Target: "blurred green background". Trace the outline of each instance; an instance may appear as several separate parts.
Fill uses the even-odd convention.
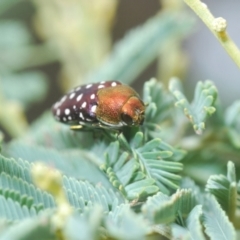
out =
[[[81,84],[91,79],[91,73],[101,67],[115,44],[123,39],[127,32],[146,23],[149,19],[162,12],[188,12],[195,18],[194,14],[179,0],[154,0],[150,1],[140,0],[136,1],[132,0],[93,0],[89,1],[79,0],[0,0],[0,129],[4,134],[6,140],[20,135],[25,132],[29,124],[45,111],[50,109],[52,105],[61,95],[74,86]],[[132,85],[140,92],[143,82],[154,76],[166,83],[171,76],[175,75],[181,77],[184,82],[188,97],[192,97],[194,88],[198,80],[211,79],[219,89],[221,100],[225,107],[239,97],[239,71],[228,55],[224,51],[206,27],[197,18],[188,36],[177,39],[170,39],[169,43],[155,61],[150,62],[147,67],[140,69]],[[240,33],[237,19],[240,2],[236,1],[227,1],[221,0],[217,1],[205,1],[215,16],[221,16],[227,18],[229,25],[229,32],[238,45],[240,45]]]

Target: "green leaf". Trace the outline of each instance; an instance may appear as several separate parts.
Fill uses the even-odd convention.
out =
[[[19,164],[19,161],[15,161],[17,160],[11,158],[11,159],[4,157],[1,154],[0,157],[0,173],[5,173],[10,175],[11,176],[15,176],[21,178],[26,181],[31,182],[31,177],[30,172],[28,168],[24,166],[21,166],[21,164]]]
[[[28,217],[32,217],[37,215],[37,212],[35,208],[33,207],[29,208],[26,206],[21,206],[18,202],[14,201],[11,199],[10,198],[6,199],[4,196],[0,195],[0,216],[3,218],[7,219],[8,221],[12,221],[21,220]]]
[[[124,158],[124,165],[116,171],[116,175],[120,180],[124,187],[125,186],[132,180],[134,175],[139,173],[140,175],[139,169],[139,165],[133,158],[129,160],[126,158]],[[116,162],[116,165],[120,165],[117,163],[121,162],[122,156],[122,155],[121,155],[118,162]],[[123,153],[123,155],[125,155],[127,158],[127,153]],[[114,166],[115,168],[115,165]],[[144,176],[145,178],[145,175]]]
[[[202,215],[202,206],[200,205],[198,205],[194,207],[190,213],[186,221],[187,223],[187,228],[189,231],[190,239],[195,240],[205,240],[205,239],[204,235],[202,231],[202,227],[200,219]]]
[[[47,112],[41,116],[41,118],[34,122],[30,128],[30,129],[25,135],[23,139],[24,142],[31,143],[31,145],[39,145],[45,148],[49,148],[57,150],[60,152],[68,150],[77,150],[81,154],[81,158],[83,158],[98,165],[103,164],[105,157],[105,153],[112,139],[109,140],[101,131],[74,131],[69,128],[69,126],[56,122],[53,117],[49,112]],[[12,147],[12,144],[15,145],[15,140],[10,145],[10,150],[6,149],[6,153],[11,155],[10,151]],[[84,151],[79,150],[83,149]]]
[[[0,174],[0,191],[3,190],[3,191],[10,190],[16,192],[14,193],[18,193],[21,197],[25,196],[30,197],[33,199],[33,203],[36,205],[41,205],[45,207],[43,208],[51,208],[55,206],[54,200],[52,196],[46,192],[39,189],[29,182],[26,181],[13,175],[10,175],[3,172],[3,173]],[[17,201],[22,205],[20,201]],[[16,199],[12,199],[15,200],[16,202]]]
[[[20,195],[19,192],[7,189],[0,189],[0,195],[7,199],[11,199],[16,202],[18,202],[21,206],[25,206],[29,208],[33,207],[37,210],[42,208],[42,206],[40,205],[34,205],[33,202],[33,198],[25,195]]]
[[[221,208],[214,196],[208,196],[207,201],[207,205],[205,205],[204,210],[204,225],[206,229],[205,231],[206,233],[210,238],[211,239],[216,240],[214,239],[223,240],[227,240],[231,239],[232,240],[236,239],[236,234],[234,228],[232,224],[229,220],[225,213]]]
[[[6,48],[14,48],[23,46],[28,44],[31,42],[32,38],[26,26],[23,22],[19,21],[9,20],[4,20],[0,21],[0,30],[1,34],[0,45],[0,52],[4,50],[6,50]],[[2,10],[1,5],[4,0],[2,0],[0,4],[1,11]],[[8,0],[8,2],[13,2],[13,0]],[[0,61],[1,63],[1,58]]]
[[[123,240],[140,239],[138,240],[145,239],[145,235],[149,232],[149,228],[147,223],[143,218],[141,215],[138,215],[133,212],[127,204],[123,204],[119,206],[112,212],[111,211],[106,219],[106,220],[105,224],[109,234],[111,236],[115,239]]]
[[[125,202],[124,198],[120,194],[117,190],[108,189],[101,185],[100,184],[95,186],[85,181],[80,181],[74,178],[69,178],[65,176],[63,178],[63,185],[69,201],[76,209],[80,209],[82,212],[85,210],[85,206],[90,205],[95,205],[97,204],[101,206],[104,212],[108,212],[112,209],[113,209],[118,205]]]
[[[172,157],[172,151],[161,151],[162,147],[166,149],[167,144],[162,144],[161,139],[153,139],[142,146],[136,149],[131,149],[139,162],[141,168],[144,173],[150,178],[154,179],[159,189],[165,193],[169,193],[169,188],[173,189],[177,189],[181,178],[178,174],[182,169],[182,164],[175,162],[162,160]]]
[[[97,205],[96,204],[93,208],[89,210],[88,214],[84,214],[83,216],[73,215],[68,219],[63,229],[64,237],[67,239],[72,239],[85,240],[89,239],[93,240],[97,240],[101,239],[100,236],[100,232],[102,221],[103,216],[101,207]]]
[[[69,150],[61,152],[54,149],[46,148],[39,146],[37,146],[18,141],[13,141],[8,147],[6,153],[11,156],[16,158],[20,157],[30,162],[42,161],[57,168],[66,175],[74,177],[96,183],[100,182],[109,187],[111,186],[108,181],[103,174],[99,169],[97,163],[91,161],[96,157],[87,151],[81,150]]]
[[[132,200],[133,199],[139,199],[146,198],[146,196],[150,196],[157,192],[160,189],[156,186],[154,186],[155,181],[153,179],[149,178],[150,179],[145,179],[128,184],[125,188],[125,190],[127,193],[127,195],[128,199]]]
[[[9,100],[14,100],[21,103],[25,108],[27,107],[34,102],[36,102],[40,101],[44,99],[46,95],[48,86],[47,83],[47,79],[45,75],[43,73],[39,72],[26,72],[28,73],[15,74],[3,75],[1,79],[0,86],[1,84],[1,90],[4,95],[5,98]],[[23,85],[24,87],[24,91],[20,91],[18,90],[22,88]]]
[[[230,183],[227,178],[223,175],[211,175],[207,182],[206,189],[208,191],[215,196],[218,201],[224,210],[228,212],[229,205],[228,200],[229,202],[229,193]]]
[[[158,138],[154,139],[146,143],[142,146],[137,148],[139,152],[143,153],[144,152],[151,152],[149,151],[154,150],[159,147],[160,143],[161,143],[161,139],[156,139]],[[143,134],[141,133],[136,133],[139,134]],[[170,155],[169,158],[171,155],[170,153]]]
[[[5,70],[5,72],[10,72],[32,67],[51,62],[57,59],[56,53],[54,53],[52,46],[48,43],[40,45],[33,45],[33,39],[29,31],[23,22],[18,19],[18,21],[10,20],[4,20],[0,21],[0,30],[1,34],[0,45],[0,58],[1,70]],[[22,0],[15,1],[17,0],[0,0],[0,15],[6,9],[13,4],[18,3]]]
[[[106,154],[106,163],[100,167],[104,170],[113,186],[121,191],[124,196],[129,200],[139,199],[145,199],[146,197],[155,193],[160,189],[154,184],[155,182],[152,178],[147,178],[145,174],[141,171],[140,166],[137,161],[134,157],[129,158],[129,154],[126,152],[121,152],[119,148],[119,142],[113,142],[110,146]],[[138,143],[139,139],[135,137],[135,139]]]
[[[150,19],[143,25],[132,30],[119,42],[115,46],[110,56],[104,64],[87,79],[88,82],[95,82],[100,81],[103,79],[120,79],[125,83],[131,83],[154,59],[158,56],[160,51],[164,48],[169,39],[178,36],[185,36],[191,28],[193,24],[192,18],[184,13],[177,14],[169,11],[161,14],[158,14]]]
[[[142,146],[143,142],[144,142],[144,138],[142,137],[144,137],[142,132],[137,132],[134,136],[130,143],[131,148],[140,148],[138,147]]]
[[[53,226],[51,222],[50,214],[41,214],[43,215],[33,218],[25,219],[13,224],[3,231],[1,231],[0,236],[0,240],[10,240],[8,239],[15,240],[33,240],[31,239],[38,240],[43,240],[41,239],[48,240],[57,240],[57,238],[53,230]]]
[[[228,128],[227,127],[227,132],[229,140],[230,140],[234,147],[238,148],[239,150],[240,146],[240,133],[239,135],[240,129],[240,101],[236,101],[229,107],[227,109],[225,113],[225,123]]]
[[[174,104],[178,107],[181,108],[192,124],[194,129],[197,134],[202,134],[202,133],[205,128],[205,122],[208,116],[212,115],[215,111],[216,110],[214,106],[213,106],[216,100],[217,96],[217,90],[213,83],[209,81],[202,82],[198,82],[197,87],[196,85],[195,91],[194,98],[191,104],[188,101],[184,95],[181,91],[180,81],[176,80],[178,79],[173,78],[170,82],[169,88],[172,93],[176,99],[178,101]]]
[[[173,224],[175,223],[171,224],[172,236],[174,236],[170,239],[178,239],[189,240],[190,236],[189,237],[189,233],[187,229],[177,224]]]
[[[148,104],[145,112],[145,116],[144,125],[146,133],[150,135],[152,137],[156,137],[161,135],[161,125],[162,125],[166,124],[164,123],[170,120],[172,116],[172,111],[174,111],[174,100],[171,94],[170,94],[165,90],[163,85],[155,79],[153,78],[146,82],[145,82],[143,90],[143,103]]]
[[[236,219],[237,213],[237,202],[239,198],[238,190],[237,188],[236,177],[235,168],[233,163],[229,161],[228,164],[227,177],[223,175],[211,175],[207,182],[206,189],[209,192],[214,195],[216,199],[223,209],[227,214],[229,218],[233,223],[237,223],[239,221]]]
[[[155,225],[151,226],[152,231],[155,233],[156,233],[160,234],[160,237],[159,234],[157,239],[161,240],[170,239],[168,240],[173,239],[172,230],[172,226],[170,225],[160,224]]]
[[[154,186],[154,180],[146,179],[146,176],[140,171],[138,162],[134,158],[128,159],[128,154],[124,151],[118,158],[115,163],[108,160],[109,156],[107,153],[106,158],[106,164],[100,167],[104,170],[113,186],[121,191],[124,196],[129,200],[137,199],[139,200],[155,193],[159,190],[157,186]],[[118,144],[116,141],[115,143],[117,146]]]
[[[29,45],[17,48],[11,48],[5,49],[1,52],[0,61],[3,65],[3,68],[7,71],[18,71],[35,67],[56,61],[59,58],[49,42],[45,44],[39,45]]]
[[[227,165],[227,177],[230,182],[234,182],[238,181],[236,179],[236,171],[235,166],[233,162],[229,161]]]
[[[190,189],[179,189],[172,197],[172,199],[177,198],[177,204],[178,212],[180,212],[181,218],[186,218],[194,207],[197,205],[198,201],[197,197],[199,197]],[[174,201],[176,201],[175,199]]]
[[[195,196],[191,191],[191,190],[182,189],[180,190],[179,190],[174,194],[170,197],[160,192],[153,196],[148,198],[147,202],[142,206],[142,211],[145,216],[151,221],[157,224],[161,223],[165,223],[165,224],[174,222],[176,219],[178,215],[185,218],[196,205],[196,200]]]
[[[107,149],[107,154],[109,155],[108,159],[110,160],[109,165],[111,165],[117,161],[118,160],[119,150],[120,149],[119,142],[114,142],[110,144],[108,150]]]
[[[202,192],[201,188],[197,185],[196,184],[192,179],[188,177],[184,177],[181,182],[181,189],[191,189],[193,193],[194,193],[196,197],[197,196],[198,203],[204,204],[204,192]]]
[[[137,132],[129,144],[124,139],[124,146],[126,145],[127,149],[130,149],[130,156],[125,152],[120,156],[119,142],[111,143],[109,150],[111,153],[106,155],[106,163],[101,167],[106,173],[111,183],[120,190],[121,189],[122,193],[130,200],[154,194],[159,190],[169,194],[169,188],[177,189],[181,178],[178,174],[182,169],[182,164],[177,162],[163,160],[163,159],[171,158],[173,154],[171,150],[174,150],[176,154],[175,158],[182,156],[180,150],[179,152],[169,145],[156,138],[148,142],[144,143],[143,134],[142,132]],[[163,151],[160,149],[166,149]]]
[[[74,148],[80,149],[84,148],[85,149],[89,149],[93,147],[93,146],[97,141],[97,146],[107,148],[102,141],[98,141],[94,138],[94,134],[90,132],[79,132],[70,130],[69,126],[59,123],[54,120],[53,116],[50,112],[46,112],[31,125],[29,130],[22,139],[23,141],[28,142],[34,145],[38,145],[49,148],[53,148],[57,150],[76,149]]]
[[[169,156],[173,161],[178,161],[182,160],[185,156],[186,155],[186,151],[181,149],[176,148],[172,146],[166,142],[165,141],[161,141],[160,145],[159,146],[160,149],[166,151],[170,151],[172,153],[171,157]]]
[[[0,191],[2,195],[9,199],[13,199],[17,203],[30,209],[35,208],[36,211],[38,211],[44,207],[45,208],[53,207],[55,205],[53,199],[50,195],[35,188],[32,184],[30,173],[30,164],[27,162],[20,159],[16,161],[15,159],[10,159],[0,156]]]

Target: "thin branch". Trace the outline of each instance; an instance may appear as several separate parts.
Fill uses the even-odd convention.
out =
[[[201,2],[200,0],[184,0],[184,1],[202,20],[215,36],[220,42],[221,44],[230,56],[238,66],[240,69],[240,52],[238,48],[226,32],[227,22],[226,20],[220,17],[221,18],[215,18],[209,10],[206,4]]]

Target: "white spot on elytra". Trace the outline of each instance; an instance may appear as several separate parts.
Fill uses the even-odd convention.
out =
[[[69,115],[68,120],[72,120],[72,117],[70,116]]]
[[[75,91],[78,91],[82,88],[80,86],[76,88]]]
[[[94,104],[91,108],[91,112],[95,113],[96,111],[97,106],[95,105]]]
[[[60,115],[61,111],[60,109],[57,109],[56,113],[58,117]]]
[[[60,102],[56,102],[54,105],[54,109],[56,109],[60,106]]]
[[[113,87],[117,85],[117,83],[116,82],[112,82],[111,85]]]
[[[83,95],[84,94],[80,94],[77,98],[77,99],[75,100],[80,101]]]
[[[75,94],[74,92],[69,96],[69,100],[70,99],[74,98]]]
[[[85,87],[88,88],[92,87],[92,84],[89,84]]]
[[[104,85],[100,85],[99,84],[98,89],[106,87]]]
[[[63,96],[65,97],[62,97],[61,102],[62,104],[67,98],[67,96]]]
[[[85,108],[87,104],[87,102],[83,102],[81,106],[83,108]]]
[[[86,118],[86,121],[92,121],[92,119]]]
[[[63,121],[66,121],[66,119],[67,118],[63,117]]]
[[[103,84],[106,82],[104,81],[99,82],[102,84]]]
[[[68,115],[70,114],[70,109],[66,108],[68,109],[65,109],[65,114]]]
[[[75,106],[74,104],[73,109],[76,109],[76,105]]]
[[[83,112],[80,112],[79,117],[82,119],[84,119],[84,117],[82,113]]]
[[[94,99],[95,98],[95,94],[92,94],[90,97],[90,99]]]

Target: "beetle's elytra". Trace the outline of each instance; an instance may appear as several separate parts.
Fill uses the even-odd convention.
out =
[[[73,129],[79,127],[87,126],[92,127],[119,129],[125,126],[137,126],[142,124],[144,120],[145,105],[139,97],[139,95],[132,88],[117,81],[102,81],[104,82],[83,85],[75,88],[64,96],[57,102],[53,105],[52,111],[56,119],[57,120],[63,123],[71,125]]]

